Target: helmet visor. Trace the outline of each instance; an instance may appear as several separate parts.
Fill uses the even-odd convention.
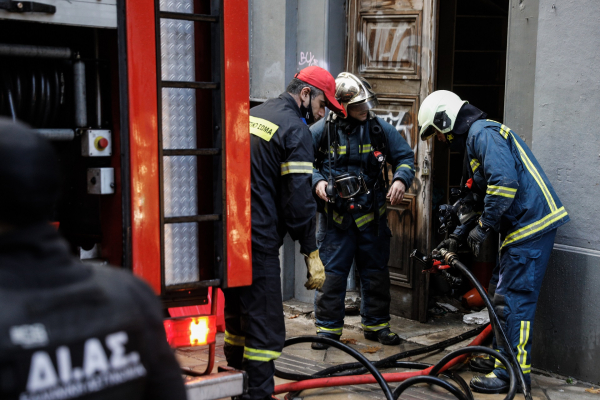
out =
[[[423,131],[421,126],[419,126],[419,132],[421,132],[421,140],[425,141],[426,140],[427,140],[433,136],[438,132],[437,129],[435,129],[434,125],[428,125],[430,126],[426,127]]]
[[[350,103],[347,107],[348,111],[359,112],[371,110],[373,108],[378,106],[379,104],[378,100],[376,97],[372,97],[360,103]]]

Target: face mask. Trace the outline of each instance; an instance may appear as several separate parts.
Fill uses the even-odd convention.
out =
[[[301,101],[300,110],[301,114],[307,124],[309,125],[315,122],[314,113],[313,115],[312,106],[312,98],[310,92],[309,93],[309,103],[308,107],[305,107]]]

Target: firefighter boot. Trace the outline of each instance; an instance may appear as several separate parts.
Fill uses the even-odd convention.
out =
[[[395,333],[391,332],[389,328],[385,328],[377,331],[365,331],[364,334],[365,339],[373,341],[377,341],[384,345],[398,345],[401,341],[400,337]]]
[[[484,376],[477,376],[473,378],[470,382],[470,386],[475,392],[489,394],[493,394],[508,393],[509,387],[509,382],[498,377],[496,375],[494,372],[492,372]],[[517,381],[517,391],[522,393],[521,385]],[[530,385],[531,384],[527,383],[528,389],[530,392]]]
[[[318,342],[314,342],[311,344],[311,348],[315,350],[325,350],[329,348],[331,346],[328,344]],[[328,338],[339,341],[340,337],[341,336],[335,335],[331,335],[324,333],[318,333],[317,336],[322,337]]]
[[[494,370],[495,363],[494,359],[487,356],[482,357],[477,357],[470,360],[469,366],[472,371],[488,374]]]

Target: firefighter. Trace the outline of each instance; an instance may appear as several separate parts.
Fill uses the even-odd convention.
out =
[[[274,390],[274,361],[281,354],[285,337],[280,275],[279,249],[287,231],[294,240],[298,240],[308,269],[308,280],[305,285],[309,289],[321,288],[325,277],[315,239],[315,221],[316,205],[311,193],[311,178],[314,159],[311,134],[307,125],[324,117],[325,106],[342,113],[342,106],[334,99],[335,81],[329,72],[317,66],[311,66],[297,73],[288,86],[285,93],[250,110],[251,158],[251,201],[253,282],[250,287],[225,289],[225,316],[226,326],[224,350],[229,366],[247,371],[249,391],[243,398],[254,399],[269,398]]]
[[[391,232],[387,224],[386,211],[386,197],[392,205],[399,204],[414,178],[414,152],[394,127],[376,115],[370,110],[378,105],[378,101],[368,82],[344,71],[336,79],[336,97],[345,107],[348,114],[347,119],[331,113],[327,121],[320,121],[311,127],[316,158],[315,170],[312,181],[315,193],[320,200],[319,229],[317,236],[321,260],[325,266],[326,279],[324,286],[315,294],[315,308],[317,335],[339,340],[344,324],[346,283],[354,259],[359,274],[361,291],[361,320],[365,338],[386,345],[400,344],[400,337],[389,328],[390,284],[388,265]],[[387,164],[392,166],[393,178],[389,187]],[[329,345],[314,342],[312,349],[326,349]]]
[[[484,201],[482,214],[472,225],[460,225],[448,239],[442,243],[443,248],[456,247],[466,242],[475,256],[479,255],[480,247],[492,230],[501,233],[501,242],[499,260],[492,279],[489,293],[492,298],[495,310],[510,343],[504,343],[500,335],[495,334],[495,348],[508,357],[507,346],[511,346],[523,371],[527,385],[530,386],[532,333],[536,304],[558,227],[568,222],[569,217],[544,172],[528,147],[518,135],[505,125],[485,118],[487,114],[448,91],[436,91],[429,95],[422,104],[418,116],[420,136],[423,141],[435,135],[439,140],[458,150],[466,148],[465,168]],[[490,372],[482,377],[474,377],[470,384],[474,391],[485,393],[504,393],[508,391],[508,373],[499,362],[483,359],[474,363],[475,369]]]
[[[0,245],[0,357],[0,399],[77,399],[81,398],[140,399],[185,399],[186,395],[179,367],[165,337],[159,302],[151,289],[128,272],[109,267],[84,265],[70,255],[68,245],[49,222],[59,191],[59,169],[57,159],[50,144],[22,124],[0,118]]]

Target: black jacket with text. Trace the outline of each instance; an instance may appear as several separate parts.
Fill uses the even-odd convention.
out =
[[[301,117],[300,109],[292,96],[284,92],[278,98],[272,99],[250,110],[251,158],[251,185],[252,237],[253,249],[271,253],[278,252],[287,231],[294,240],[300,241],[301,253],[308,254],[317,249],[315,235],[315,227],[316,203],[311,193],[311,189],[314,155],[310,130]]]

